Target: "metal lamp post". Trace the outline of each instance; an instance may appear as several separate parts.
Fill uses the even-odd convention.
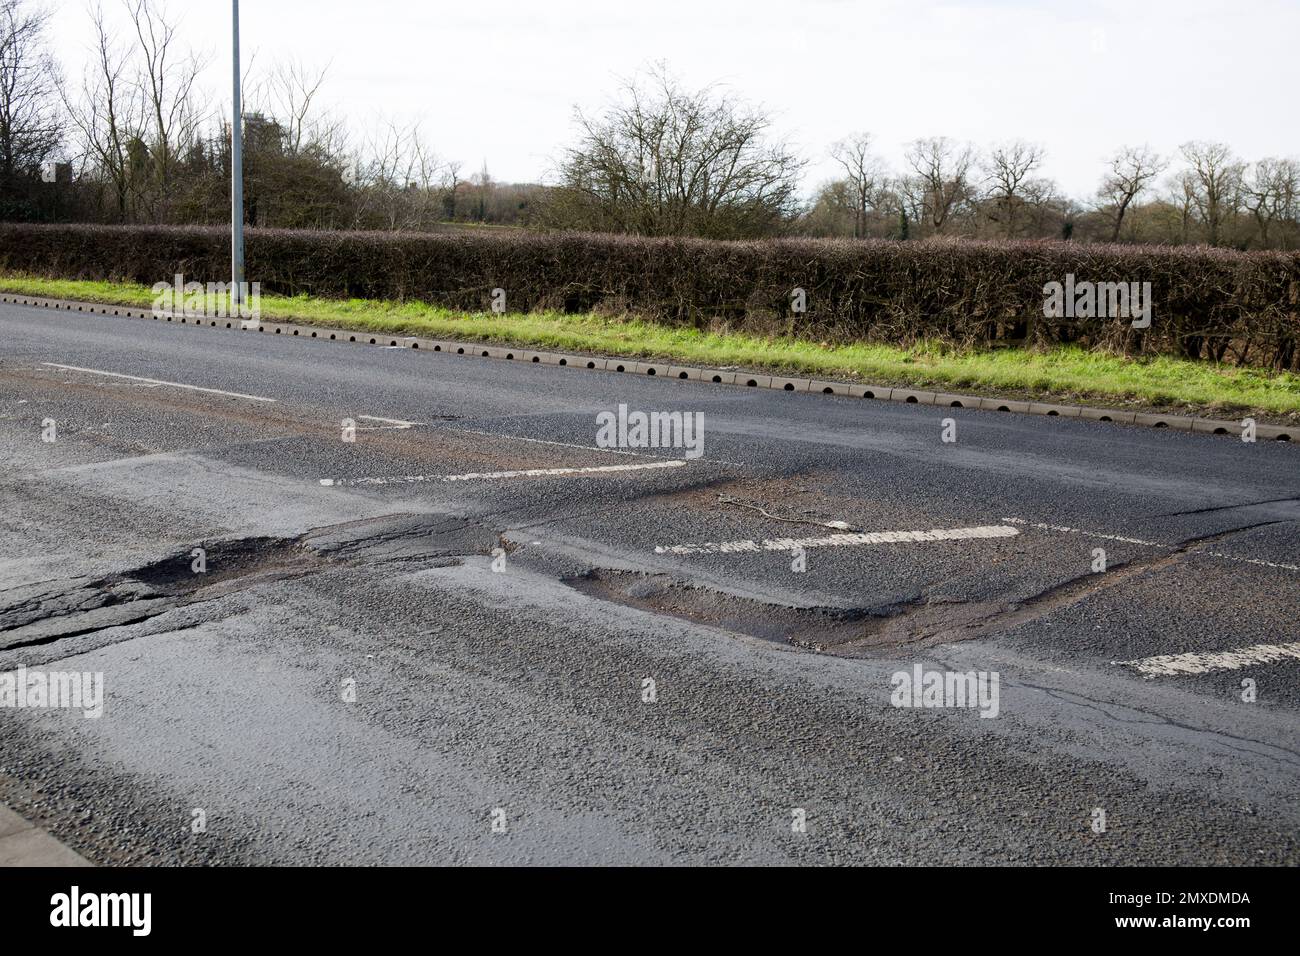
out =
[[[232,310],[237,312],[243,301],[244,268],[242,130],[241,83],[239,40],[239,0],[232,0],[233,32],[233,111],[231,153],[232,173],[231,196],[231,224]]]

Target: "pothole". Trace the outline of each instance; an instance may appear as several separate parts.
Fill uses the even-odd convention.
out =
[[[397,514],[314,529],[296,538],[257,536],[200,543],[142,566],[96,579],[83,576],[23,586],[5,591],[6,606],[0,607],[0,651],[37,646],[101,630],[138,623],[181,606],[209,601],[254,585],[311,574],[334,565],[401,562],[419,567],[442,565],[468,555],[486,555],[499,544],[499,533],[479,524],[439,514]]]
[[[1004,607],[929,600],[920,598],[861,608],[803,607],[766,602],[675,579],[668,574],[597,570],[562,582],[588,596],[769,641],[832,654],[854,654],[915,644],[931,636],[1001,613]]]

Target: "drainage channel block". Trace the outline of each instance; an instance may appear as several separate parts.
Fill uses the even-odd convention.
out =
[[[1192,419],[1181,416],[1150,414],[1135,414],[1134,423],[1138,425],[1150,427],[1163,427],[1178,430],[1191,431],[1193,427]]]
[[[966,408],[971,409],[977,409],[980,405],[979,399],[968,396],[944,393],[937,393],[934,397],[934,404],[937,406]]]
[[[848,386],[848,394],[854,397],[858,397],[876,400],[890,400],[894,389],[890,387],[877,386],[873,385],[855,385]]]
[[[1029,410],[1031,414],[1059,417],[1080,417],[1080,408],[1076,406],[1070,406],[1045,403],[1031,403]]]
[[[1196,433],[1239,436],[1242,432],[1242,427],[1239,422],[1204,419],[1194,419],[1192,431]]]
[[[1088,420],[1126,424],[1133,424],[1136,414],[1135,412],[1106,409],[1088,408],[1080,408],[1079,417]]]
[[[808,391],[815,393],[829,394],[846,396],[850,395],[852,386],[842,383],[832,382],[817,380],[810,380],[808,383]]]
[[[793,392],[805,392],[809,391],[810,385],[810,381],[805,379],[774,377],[770,380],[770,388]]]
[[[1256,439],[1291,441],[1300,440],[1300,429],[1288,426],[1256,425]]]
[[[1004,399],[981,398],[979,408],[983,410],[1010,412],[1025,414],[1030,412],[1030,403],[1026,402]]]

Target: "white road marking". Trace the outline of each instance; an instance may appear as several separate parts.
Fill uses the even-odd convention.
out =
[[[124,379],[156,386],[165,386],[206,393],[216,394],[259,402],[270,403],[276,403],[276,399],[186,384],[140,377],[126,374],[47,362],[43,365],[67,370]]]
[[[1231,555],[1219,552],[1205,551],[1206,555],[1234,562],[1252,564],[1272,568],[1300,572],[1300,565],[1270,562],[1262,559],[1249,558]]]
[[[607,452],[637,457],[645,457],[656,458],[661,457],[647,453],[615,448],[608,448],[524,437],[464,428],[448,428],[447,430],[490,437],[571,448],[587,451]],[[705,456],[698,460],[714,464],[720,464],[738,467],[747,467],[746,464]]]
[[[384,423],[379,425],[359,426],[358,431],[391,430],[406,430],[424,423],[361,414],[356,416],[357,419]]]
[[[782,538],[759,541],[749,540],[656,546],[655,553],[684,555],[734,553],[751,553],[767,551],[789,551],[822,547],[847,547],[852,546],[1014,537],[1020,533],[1016,528],[1004,525],[919,531],[892,531],[847,533],[805,538]]]
[[[603,448],[549,440],[544,440],[463,428],[450,428],[446,430],[497,438],[503,438],[518,441],[593,451],[602,451],[637,457],[654,457],[652,456],[644,456],[640,453],[624,449],[608,448]]]
[[[1055,532],[1079,534],[1083,536],[1147,546],[1161,546],[1158,542],[1088,531],[1071,527],[1039,523],[1032,523],[1022,519],[1005,517],[1000,520],[1006,523]]]
[[[1083,536],[1150,547],[1175,548],[1177,544],[1169,544],[1090,531],[1063,526],[1040,523],[1033,523],[1017,518],[1002,518],[1004,522],[1031,528],[1056,532],[1078,534]],[[1251,564],[1264,567],[1300,572],[1300,565],[1272,562],[1261,559],[1238,556],[1216,551],[1198,551],[1203,555],[1233,562]]]
[[[1148,678],[1164,676],[1196,675],[1225,670],[1233,670],[1256,665],[1276,663],[1283,660],[1300,659],[1300,641],[1281,644],[1261,644],[1237,649],[1232,651],[1162,655],[1136,660],[1111,662],[1131,667]]]
[[[624,472],[683,467],[689,462],[681,458],[652,463],[558,468],[533,469],[448,475],[427,475],[383,477],[352,479],[319,479],[322,486],[350,486],[429,482],[448,482],[576,475]]]
[[[423,424],[423,423],[381,417],[369,415],[356,415],[358,419],[381,422],[402,429],[408,428]]]

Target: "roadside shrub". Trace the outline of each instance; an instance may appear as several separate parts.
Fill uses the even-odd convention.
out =
[[[797,239],[735,242],[590,234],[422,234],[254,230],[247,231],[247,275],[269,293],[423,301],[472,312],[489,309],[494,287],[506,290],[508,311],[626,312],[661,323],[768,333],[776,326],[829,342],[874,341],[902,344],[933,338],[964,346],[1079,344],[1141,354],[1170,354],[1300,370],[1300,253],[1246,253],[1203,247],[1155,247],[1039,241],[989,242],[946,240],[912,242]],[[223,281],[229,273],[229,233],[221,228],[0,224],[0,268],[59,278],[159,282],[179,272],[196,281]],[[1150,283],[1154,307],[1151,328],[1134,330],[1128,318],[1046,318],[1043,310],[1045,283],[1064,282],[1068,273],[1090,282]],[[791,311],[793,289],[806,290],[807,312]]]

